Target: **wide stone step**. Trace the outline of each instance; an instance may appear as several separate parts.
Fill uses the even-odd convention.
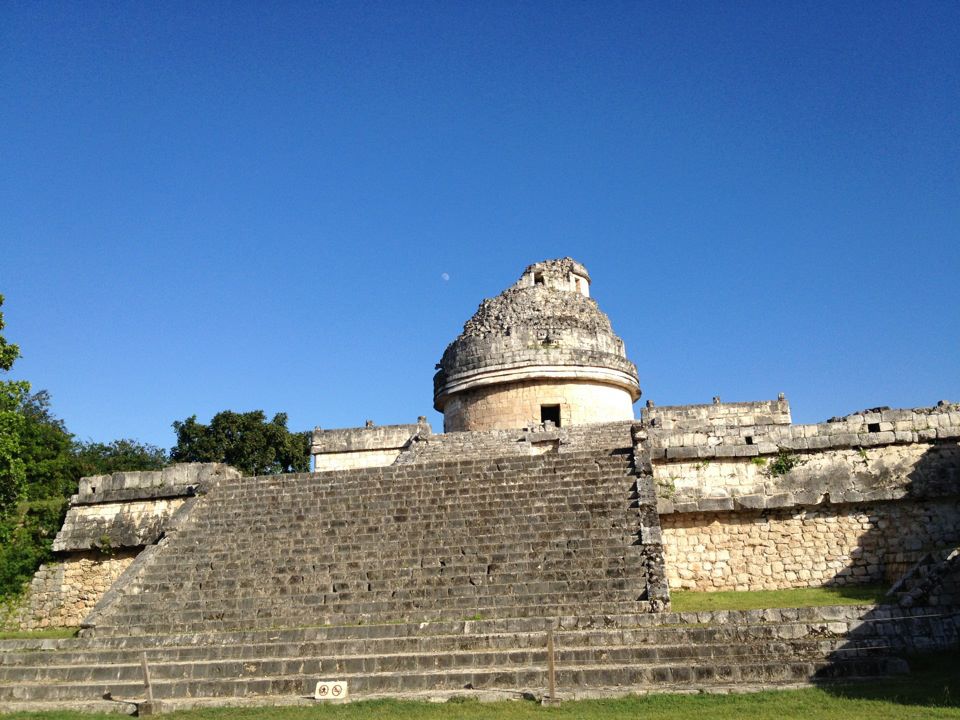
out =
[[[584,665],[557,668],[558,688],[616,687],[639,691],[654,689],[664,684],[683,683],[688,689],[720,683],[788,683],[846,677],[880,676],[905,671],[905,664],[895,659],[870,657],[830,662],[814,661],[721,662],[637,665]],[[545,664],[522,668],[508,667],[439,668],[429,671],[401,671],[377,673],[340,673],[337,679],[348,680],[353,698],[375,695],[462,689],[542,690],[545,685]],[[152,680],[154,698],[161,699],[219,697],[242,697],[252,695],[296,695],[310,693],[319,677],[309,670],[301,674],[290,672],[295,666],[281,664],[283,675],[198,679],[184,678]],[[0,701],[53,701],[98,699],[109,693],[116,697],[142,697],[143,686],[141,681],[102,679],[93,681],[21,683],[0,686]]]
[[[317,612],[315,608],[304,608],[298,613],[289,608],[276,614],[268,610],[248,615],[231,615],[231,619],[223,619],[220,612],[196,613],[165,618],[153,618],[156,622],[143,622],[143,616],[120,618],[121,622],[113,626],[112,621],[97,625],[96,632],[101,635],[116,634],[159,634],[165,631],[175,633],[235,630],[243,628],[270,629],[312,624],[328,623],[332,625],[359,624],[375,620],[397,622],[422,622],[457,619],[451,617],[454,612],[448,607],[403,609],[374,604],[355,606],[352,612]],[[582,614],[601,614],[618,615],[649,612],[649,605],[644,601],[631,602],[593,602],[589,604],[551,604],[539,603],[532,605],[499,607],[496,614],[491,613],[485,617],[522,618],[549,618]],[[466,606],[460,610],[464,617],[458,619],[467,619],[473,614],[482,615],[493,608]]]
[[[279,533],[290,532],[305,525],[312,527],[312,535],[319,537],[346,527],[369,529],[368,534],[395,532],[411,528],[434,530],[442,528],[452,533],[468,528],[475,528],[487,535],[493,535],[495,528],[511,531],[511,518],[519,517],[515,504],[522,503],[527,506],[523,518],[536,518],[545,523],[568,525],[570,529],[606,526],[610,523],[624,522],[636,515],[636,508],[631,508],[625,497],[590,508],[577,509],[556,505],[546,508],[533,507],[521,499],[506,499],[475,510],[468,508],[454,512],[449,507],[437,506],[427,509],[404,506],[382,508],[373,506],[339,507],[333,512],[304,512],[303,507],[277,508],[273,511],[258,512],[247,506],[233,508],[225,506],[189,527],[197,535],[217,533],[244,521],[254,520]],[[257,532],[258,526],[252,526],[250,531]]]
[[[496,607],[541,601],[547,603],[568,603],[626,601],[637,600],[640,591],[635,580],[625,578],[618,572],[613,577],[583,581],[518,584],[468,583],[406,588],[394,590],[354,590],[345,586],[338,592],[329,592],[329,586],[315,590],[307,589],[273,597],[243,593],[239,587],[231,595],[229,586],[221,591],[213,583],[206,584],[206,592],[182,593],[167,595],[142,596],[141,600],[128,603],[127,612],[153,611],[163,607],[173,599],[178,605],[177,612],[189,612],[207,609],[244,611],[304,607],[320,612],[339,610],[362,605],[368,609],[404,607],[415,608],[442,605],[452,609],[467,607]]]
[[[4,652],[0,657],[0,670],[7,668],[119,663],[139,664],[141,652],[147,651],[151,662],[181,662],[185,661],[246,659],[262,657],[333,657],[409,653],[439,653],[490,650],[544,650],[545,632],[470,634],[403,635],[395,637],[304,639],[303,634],[286,631],[273,638],[225,638],[223,643],[213,636],[200,644],[181,644],[186,638],[139,638],[139,646],[129,642],[118,648],[105,641],[95,645],[80,639],[75,643],[76,647],[45,651],[31,650]],[[559,652],[569,652],[577,649],[626,647],[633,648],[639,658],[675,658],[701,656],[735,655],[752,652],[751,648],[766,648],[783,653],[819,653],[869,651],[888,647],[889,641],[881,635],[850,640],[823,637],[818,626],[808,625],[803,639],[783,640],[774,633],[738,632],[736,638],[718,628],[712,636],[700,637],[697,644],[691,643],[691,633],[679,628],[579,631],[556,631],[555,640]]]
[[[0,651],[16,651],[28,649],[62,649],[66,647],[154,647],[164,645],[193,645],[212,642],[242,644],[267,641],[300,642],[327,639],[373,639],[425,635],[454,635],[545,632],[548,627],[558,628],[558,632],[619,633],[618,637],[632,637],[638,642],[650,642],[650,638],[664,636],[680,638],[677,642],[698,642],[718,636],[731,640],[765,634],[791,632],[791,628],[813,628],[821,634],[878,628],[906,624],[920,632],[929,623],[938,623],[956,613],[926,608],[903,609],[893,606],[851,605],[740,611],[713,611],[648,614],[637,604],[628,612],[597,614],[588,613],[548,616],[504,616],[482,619],[437,619],[429,622],[342,624],[332,622],[281,628],[222,631],[213,629],[183,634],[164,626],[152,635],[131,632],[123,633],[121,628],[108,639],[101,637],[99,630],[85,629],[81,638],[0,640]]]
[[[606,562],[586,569],[567,562],[565,574],[556,569],[564,564],[533,560],[531,565],[512,564],[503,572],[491,562],[478,565],[450,564],[440,567],[398,569],[394,572],[348,568],[322,571],[298,567],[260,570],[256,577],[225,569],[224,573],[197,575],[177,586],[172,578],[151,576],[128,591],[130,606],[176,596],[182,600],[197,595],[207,599],[222,593],[236,599],[247,596],[262,597],[265,589],[278,598],[309,595],[315,598],[344,599],[346,593],[365,593],[363,597],[405,597],[491,594],[508,595],[602,591],[628,587],[642,567],[640,558],[608,558]]]
[[[268,563],[256,568],[227,566],[188,574],[177,584],[173,574],[152,573],[128,592],[146,596],[152,593],[185,595],[203,591],[204,596],[225,591],[232,595],[245,590],[263,590],[270,583],[278,595],[303,594],[326,594],[351,591],[410,592],[481,585],[511,595],[521,591],[546,593],[578,588],[585,591],[612,583],[624,578],[635,578],[643,566],[641,557],[620,554],[597,559],[592,566],[584,566],[563,557],[502,562],[492,557],[474,561],[442,559],[426,566],[357,567],[349,563],[335,566]]]
[[[333,588],[333,583],[350,588],[365,588],[369,585],[390,583],[390,587],[398,590],[410,587],[415,583],[427,585],[443,581],[449,584],[483,581],[487,584],[505,585],[523,582],[554,582],[571,580],[570,563],[560,563],[553,567],[543,567],[543,563],[532,560],[503,562],[497,555],[477,557],[436,558],[424,561],[424,565],[400,565],[397,560],[383,566],[355,568],[350,563],[330,569],[324,563],[300,564],[288,563],[278,559],[273,577],[283,576],[305,586]],[[240,564],[231,562],[214,569],[206,568],[208,575],[200,575],[201,568],[188,572],[177,582],[172,578],[163,578],[154,573],[139,585],[142,593],[187,590],[214,582],[220,587],[233,588],[261,587],[263,582],[260,578],[239,575]],[[615,577],[609,573],[629,572],[642,567],[642,560],[634,555],[634,549],[620,546],[620,554],[597,558],[589,568],[584,568],[579,578],[596,580],[605,577]],[[530,576],[530,562],[537,562],[536,576]]]
[[[207,543],[226,528],[235,528],[243,521],[242,516],[213,530],[200,527],[189,528],[189,539],[211,555],[237,555],[241,547],[262,546],[265,537],[271,546],[284,546],[284,539],[295,540],[306,546],[325,546],[319,540],[329,540],[332,536],[353,545],[365,545],[369,542],[422,546],[426,550],[442,552],[444,544],[455,538],[458,545],[506,545],[519,538],[525,541],[574,538],[603,540],[616,530],[635,529],[639,514],[636,509],[618,508],[615,513],[589,513],[552,516],[498,512],[496,518],[486,522],[473,518],[468,521],[442,514],[428,521],[393,523],[379,516],[360,512],[337,521],[329,520],[313,522],[310,517],[294,522],[275,522],[273,529],[251,527],[246,535],[237,538],[238,546],[224,547],[221,542],[211,545]],[[346,537],[339,534],[346,528],[354,534]],[[521,519],[528,524],[518,524]],[[181,531],[181,538],[188,533]]]
[[[500,635],[494,643],[491,638],[477,637],[466,643],[463,638],[411,638],[373,644],[338,641],[317,643],[151,649],[148,654],[153,679],[235,677],[321,673],[355,674],[493,666],[504,667],[546,664],[547,656],[543,634],[522,637]],[[844,640],[765,641],[732,645],[728,644],[619,646],[609,644],[568,648],[567,643],[576,638],[560,636],[555,656],[559,666],[622,664],[660,664],[678,661],[702,663],[712,660],[746,662],[762,659],[846,659],[882,653],[889,649],[879,641],[850,643]],[[28,653],[18,662],[0,665],[0,683],[83,682],[138,680],[142,678],[140,651],[102,651],[42,654]]]
[[[622,456],[596,457],[568,457],[561,462],[547,463],[534,461],[479,464],[462,463],[449,468],[426,465],[411,467],[390,467],[364,471],[345,471],[298,476],[272,476],[223,480],[216,489],[227,497],[257,495],[261,497],[282,496],[286,491],[322,490],[330,494],[351,494],[357,491],[386,494],[400,486],[408,486],[425,498],[469,493],[478,489],[523,487],[517,480],[517,476],[540,478],[549,483],[561,483],[572,478],[581,479],[589,482],[604,478],[629,476],[633,473],[631,463]]]
[[[568,528],[568,533],[558,535],[559,525],[534,532],[506,532],[500,540],[491,533],[478,532],[476,536],[438,533],[446,542],[442,544],[431,539],[412,534],[403,539],[383,538],[378,546],[375,541],[376,536],[370,535],[367,542],[351,540],[332,546],[307,530],[298,536],[298,542],[288,545],[280,538],[265,544],[254,540],[242,543],[235,551],[226,552],[208,547],[212,539],[197,535],[176,538],[177,545],[191,548],[191,555],[179,565],[183,570],[202,569],[212,563],[234,562],[239,567],[255,564],[249,553],[270,553],[271,557],[285,556],[306,566],[317,562],[316,558],[333,558],[326,562],[335,564],[338,556],[345,555],[355,562],[354,557],[375,560],[386,557],[393,559],[407,559],[411,566],[425,566],[439,558],[497,557],[498,562],[528,560],[531,552],[544,552],[557,559],[568,557],[568,551],[581,550],[591,552],[598,550],[624,548],[623,541],[636,535],[637,523],[633,522],[594,528]],[[158,569],[174,569],[177,564],[170,559],[157,558],[153,566]]]
[[[376,491],[357,489],[354,494],[328,492],[323,488],[299,489],[295,495],[266,498],[257,493],[229,496],[215,495],[223,508],[246,509],[251,502],[261,501],[263,513],[276,514],[308,508],[304,501],[316,504],[325,511],[348,512],[361,508],[379,510],[386,514],[407,509],[429,514],[436,508],[454,509],[459,508],[480,510],[520,502],[540,510],[557,507],[557,499],[567,498],[576,504],[587,508],[608,506],[615,507],[624,494],[632,491],[633,479],[625,475],[609,478],[570,478],[562,482],[544,483],[534,487],[535,479],[529,478],[524,486],[503,486],[499,488],[486,488],[484,492],[439,494],[435,496],[420,496],[406,488],[402,494],[393,488]],[[197,522],[209,522],[216,520],[215,516]]]

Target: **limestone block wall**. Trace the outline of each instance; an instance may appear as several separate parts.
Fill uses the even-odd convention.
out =
[[[695,461],[684,460],[654,464],[654,479],[659,489],[661,513],[767,508],[893,499],[950,494],[958,491],[955,481],[960,470],[960,442],[946,440],[934,443],[915,443],[865,448],[838,448],[806,453],[777,453],[749,458],[706,458]]]
[[[133,499],[179,496],[188,494],[202,484],[208,484],[236,474],[236,470],[222,463],[178,463],[157,471],[142,471],[120,472],[107,475],[85,477],[80,479],[78,493],[76,497],[77,501],[87,503],[118,501]]]
[[[671,588],[706,591],[776,589],[811,586],[875,583],[891,583],[928,549],[960,543],[960,504],[955,500],[936,501],[888,502],[818,507],[707,513],[679,513],[660,516],[668,581]]]
[[[361,450],[344,453],[318,454],[314,456],[314,472],[322,472],[355,469],[359,468],[387,466],[393,464],[401,454],[401,449],[374,450],[366,451]]]
[[[108,551],[118,547],[136,547],[151,544],[158,539],[167,520],[184,502],[183,496],[142,500],[81,505],[77,504],[70,507],[62,527],[53,544],[54,551],[75,551],[98,548]]]
[[[561,427],[592,423],[633,420],[633,399],[628,391],[621,387],[585,381],[569,380],[550,381],[530,380],[516,383],[480,387],[450,396],[444,409],[444,428],[446,432],[519,428],[540,423],[541,405],[560,405]]]
[[[785,398],[781,397],[776,400],[747,402],[699,404],[678,406],[654,406],[651,402],[641,410],[641,418],[648,427],[669,430],[716,427],[725,428],[747,426],[782,425],[790,425],[792,421],[789,404]]]
[[[709,423],[670,428],[643,426],[635,427],[636,451],[648,453],[657,492],[668,576],[672,587],[705,590],[774,589],[823,584],[861,583],[895,579],[928,551],[960,546],[960,406],[944,404],[934,408],[871,411],[815,425],[716,426]]]
[[[25,629],[64,626],[76,626],[145,547],[155,544],[191,496],[202,492],[226,478],[236,478],[241,475],[236,469],[219,463],[190,463],[171,466],[160,471],[128,472],[82,478],[77,495],[73,496],[64,523],[52,546],[59,560],[40,567],[18,607],[4,624]]]
[[[327,430],[315,428],[312,438],[311,449],[315,472],[321,472],[393,465],[402,452],[407,451],[414,441],[432,436],[432,429],[422,416],[417,424],[375,426],[371,423],[364,427]]]
[[[9,626],[27,630],[55,627],[77,627],[107,590],[135,559],[139,551],[127,549],[105,554],[95,551],[74,553],[61,561],[43,565],[34,576],[22,605],[15,612]]]
[[[930,408],[906,409],[885,409],[858,413],[823,423],[806,425],[733,425],[688,427],[678,431],[648,426],[651,457],[654,461],[730,457],[749,457],[773,454],[781,450],[797,452],[822,450],[832,448],[866,448],[884,445],[929,442],[940,439],[954,439],[960,436],[960,405],[946,403]]]

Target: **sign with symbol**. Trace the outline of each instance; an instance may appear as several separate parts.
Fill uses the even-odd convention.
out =
[[[316,700],[328,702],[346,702],[348,699],[348,682],[344,680],[342,681],[321,681],[317,683],[314,696]]]

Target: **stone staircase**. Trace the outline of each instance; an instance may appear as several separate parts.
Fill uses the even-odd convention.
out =
[[[594,423],[561,428],[539,426],[523,429],[454,432],[431,435],[420,435],[397,457],[396,464],[411,464],[464,458],[528,456],[551,450],[561,453],[573,453],[601,449],[630,449],[633,444],[631,432],[635,423],[631,421],[619,421],[611,423]]]
[[[893,584],[887,593],[887,597],[896,600],[898,604],[908,607],[924,604],[940,605],[960,602],[960,547],[950,547],[927,552],[898,580]]]
[[[184,517],[176,519],[157,547],[141,556],[85,622],[98,636],[424,620],[635,613],[649,610],[650,583],[665,598],[659,535],[639,537],[654,508],[653,489],[638,490],[629,452],[595,451],[480,460],[460,460],[313,474],[224,479],[199,498]]]
[[[763,611],[584,616],[553,619],[535,617],[339,626],[292,629],[150,635],[115,635],[61,640],[0,641],[0,710],[32,710],[65,707],[132,712],[133,704],[103,700],[105,695],[128,701],[145,697],[140,656],[147,654],[154,697],[173,708],[220,704],[289,704],[307,702],[318,680],[347,680],[351,698],[410,697],[438,699],[473,695],[481,698],[542,697],[547,687],[546,628],[553,628],[558,699],[635,693],[745,690],[842,681],[905,672],[906,664],[895,655],[911,649],[915,638],[935,639],[942,647],[957,642],[958,615],[892,607],[843,606]]]
[[[66,707],[131,712],[135,704],[102,699],[144,699],[141,657],[149,663],[154,698],[175,706],[304,703],[319,680],[348,680],[351,697],[543,696],[547,686],[546,633],[555,634],[558,697],[567,698],[634,692],[730,691],[885,675],[906,669],[897,656],[923,637],[925,650],[957,642],[957,616],[941,609],[855,607],[704,613],[660,613],[666,596],[654,494],[649,474],[636,475],[630,451],[553,452],[536,456],[441,461],[339,472],[218,480],[179,510],[159,544],[142,553],[88,618],[81,637],[62,640],[0,640],[0,711]]]

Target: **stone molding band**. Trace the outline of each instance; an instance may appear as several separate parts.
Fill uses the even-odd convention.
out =
[[[545,365],[529,365],[484,369],[447,378],[445,384],[435,393],[434,408],[441,412],[448,396],[464,391],[490,385],[520,382],[534,379],[539,380],[578,380],[589,381],[621,388],[630,393],[633,402],[641,396],[637,377],[621,370],[596,367]]]

